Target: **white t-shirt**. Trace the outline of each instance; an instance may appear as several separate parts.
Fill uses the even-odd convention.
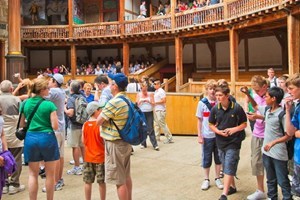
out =
[[[2,129],[3,131],[4,121],[2,116],[0,116],[0,152],[4,151],[3,150],[3,144],[1,138],[1,137],[3,133]]]
[[[154,102],[157,103],[155,102],[160,102],[162,99],[166,97],[166,95],[165,91],[161,88],[157,89],[154,93]],[[164,111],[166,110],[166,106],[165,103],[163,104],[156,104],[155,105],[154,110],[157,111]]]
[[[201,132],[203,137],[206,138],[215,138],[215,134],[209,127],[209,119],[210,111],[206,105],[201,101],[199,101],[198,104],[196,112],[196,117],[200,118],[202,119],[202,123]],[[216,102],[214,102],[210,101],[208,102],[212,104]]]
[[[129,92],[136,92],[140,91],[140,85],[137,83],[129,83],[127,86],[127,87],[126,91]]]

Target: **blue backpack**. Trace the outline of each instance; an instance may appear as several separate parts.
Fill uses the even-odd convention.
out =
[[[143,113],[137,105],[136,105],[125,97],[124,96],[120,96],[117,98],[120,98],[126,102],[129,108],[128,114],[128,118],[126,123],[122,130],[121,131],[112,119],[112,121],[115,126],[117,129],[122,139],[126,142],[132,145],[138,145],[145,141],[147,137],[147,134],[148,130],[145,117]]]

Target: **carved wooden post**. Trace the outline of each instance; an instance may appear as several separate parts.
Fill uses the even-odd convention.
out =
[[[183,54],[182,55],[183,48],[183,44],[182,39],[177,36],[175,38],[175,51],[176,73],[176,92],[179,92],[179,89],[182,84],[183,86],[183,62],[182,64],[183,58],[182,60]]]
[[[299,30],[299,17],[294,16],[290,14],[289,14],[287,18],[287,22],[288,42],[288,48],[289,68],[289,74],[291,75],[299,72],[299,46],[300,38],[299,40],[300,35]]]
[[[231,87],[231,92],[234,94],[236,94],[236,82],[238,79],[238,49],[239,39],[238,32],[235,30],[231,28],[229,31],[229,35],[230,51],[230,69]]]
[[[127,42],[123,42],[123,68],[124,74],[128,76],[129,74],[129,57],[130,51],[129,44]]]

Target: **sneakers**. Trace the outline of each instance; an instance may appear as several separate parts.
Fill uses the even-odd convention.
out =
[[[208,190],[210,186],[210,182],[209,179],[205,179],[202,183],[201,188],[203,190]]]
[[[80,164],[83,164],[83,158],[81,156],[79,159]],[[68,162],[72,165],[76,164],[75,163],[75,162],[76,161],[72,160]]]
[[[231,185],[228,191],[228,195],[229,195],[233,194],[237,192],[237,189],[232,187]]]
[[[255,192],[247,197],[247,200],[253,200],[266,199],[267,197],[262,191],[258,190],[255,191]]]
[[[220,174],[219,177],[222,178],[224,177],[224,174],[222,170],[220,170]]]
[[[219,199],[220,200],[227,200],[227,196],[222,194]]]
[[[2,194],[7,194],[9,190],[9,187],[8,186],[4,186],[2,190]]]
[[[143,149],[148,148],[146,146],[142,145],[141,144],[140,148]]]
[[[46,178],[46,175],[45,168],[40,168],[39,173],[39,174],[42,179]]]
[[[154,149],[154,150],[159,151],[160,150],[158,146],[157,145]]]
[[[19,187],[15,187],[11,185],[8,187],[8,192],[10,195],[15,194],[17,193],[25,190],[25,185],[20,185]]]
[[[218,188],[218,189],[222,190],[224,186],[223,185],[220,179],[221,178],[217,178],[216,180],[215,178],[215,183]]]
[[[82,175],[82,168],[80,167],[73,167],[72,169],[68,170],[67,169],[67,174],[70,175]]]
[[[169,144],[174,143],[173,139],[168,139],[164,141],[164,144]]]
[[[293,195],[293,200],[300,200],[300,197],[295,195]]]

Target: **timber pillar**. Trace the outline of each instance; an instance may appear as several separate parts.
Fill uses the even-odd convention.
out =
[[[299,56],[300,50],[299,52],[300,38],[300,21],[298,16],[294,16],[290,14],[289,13],[287,20],[287,24],[288,44],[288,61],[289,65],[288,67],[290,76],[291,75],[297,73],[299,73]]]
[[[175,53],[176,71],[176,92],[179,92],[181,84],[182,86],[183,84],[183,43],[182,39],[177,36],[175,38]]]
[[[21,8],[20,0],[11,0],[9,1],[8,2],[8,53],[6,56],[7,61],[6,66],[7,70],[6,71],[6,79],[10,80],[14,83],[15,83],[19,82],[17,78],[13,78],[14,73],[20,73],[21,77],[24,77],[25,72],[24,67],[24,62],[25,56],[22,55],[21,48],[21,36],[20,32],[21,28],[21,23],[20,6]]]
[[[130,48],[128,43],[127,42],[123,42],[123,71],[126,76],[130,75],[129,74],[129,62]]]
[[[236,95],[236,82],[238,79],[238,52],[239,38],[237,30],[234,30],[232,27],[229,31],[229,35],[230,53],[230,72],[231,90],[232,94]]]
[[[76,48],[75,44],[71,44],[71,52],[70,50],[71,56],[71,75],[72,79],[75,79],[77,67],[77,63],[75,62],[77,61]]]

